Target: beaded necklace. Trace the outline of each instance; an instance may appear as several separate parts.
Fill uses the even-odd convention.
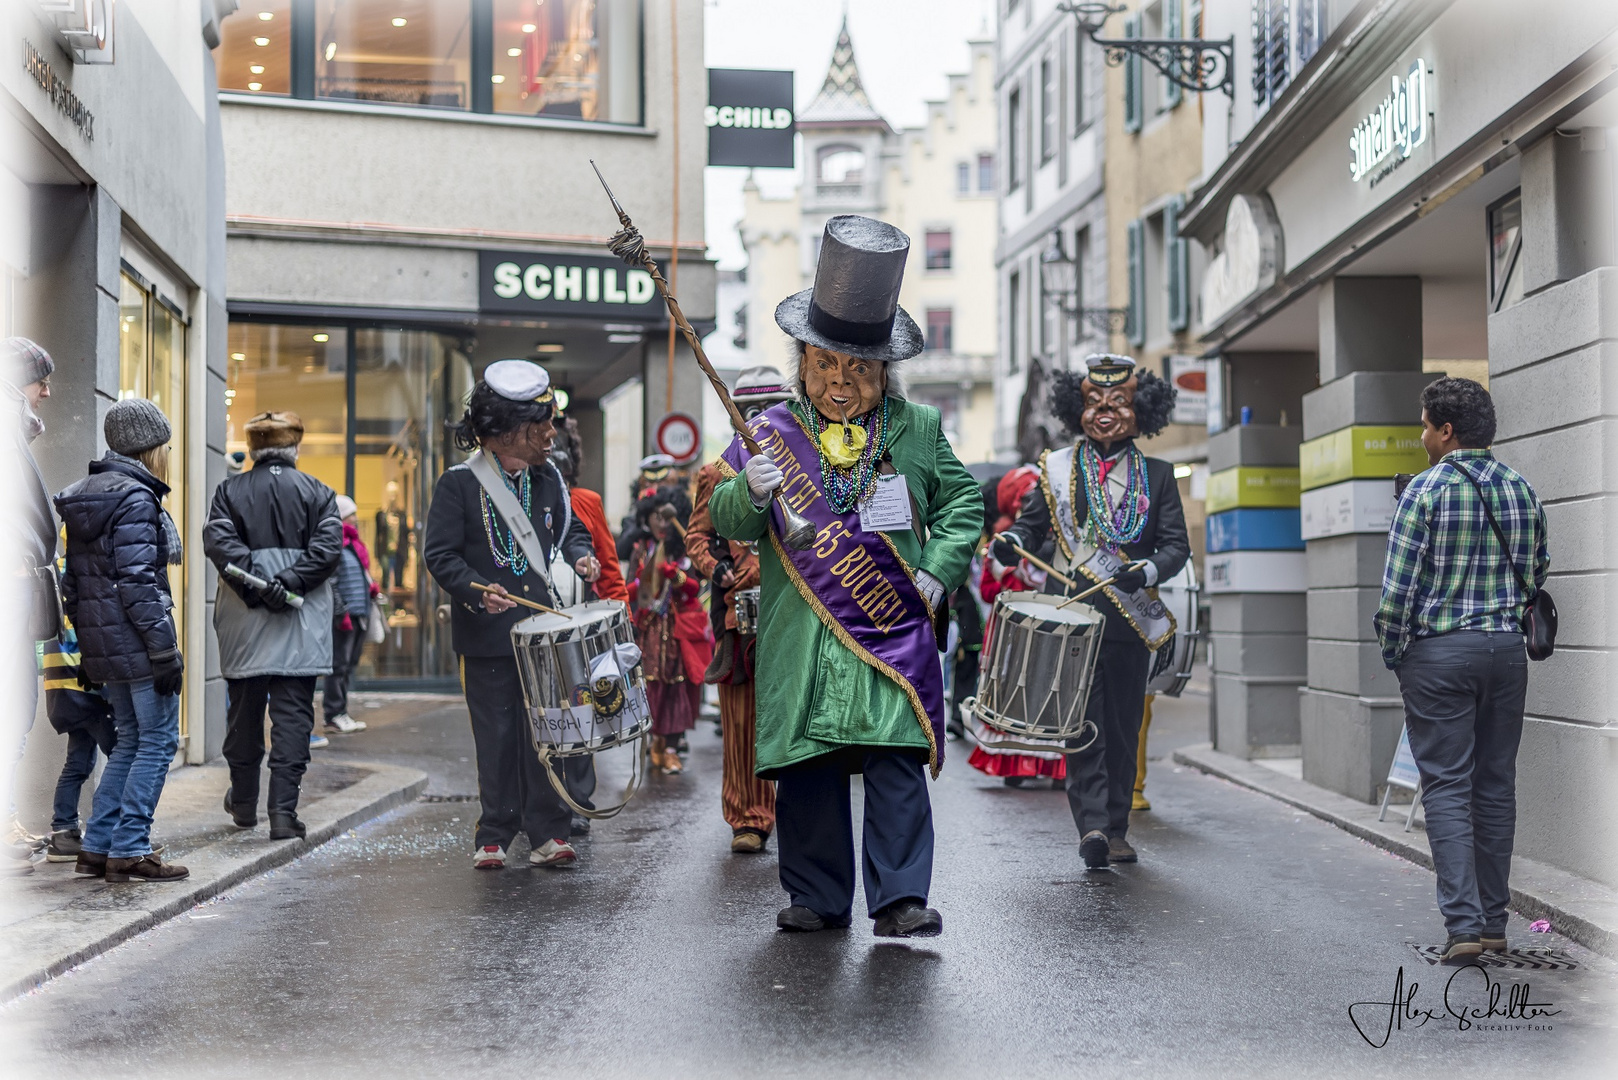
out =
[[[479,486],[480,506],[485,532],[495,564],[502,568],[509,567],[516,576],[522,577],[528,569],[528,560],[509,528],[504,525],[493,508],[486,492]],[[518,482],[514,484],[497,456],[490,452],[489,456],[495,463],[506,486],[519,497],[525,515],[530,514],[532,502],[531,470],[523,468]]]
[[[1089,508],[1086,525],[1087,539],[1097,546],[1119,554],[1124,545],[1138,541],[1144,529],[1149,509],[1149,500],[1144,455],[1132,444],[1124,451],[1123,460],[1114,464],[1113,469],[1123,466],[1126,470],[1124,492],[1115,508],[1110,490],[1101,470],[1101,456],[1094,444],[1087,440],[1080,444],[1078,456]]]
[[[884,396],[880,413],[874,410],[852,421],[864,428],[867,434],[864,448],[855,464],[844,469],[831,463],[821,445],[821,436],[824,426],[817,410],[811,405],[805,405],[806,427],[819,457],[823,491],[828,503],[836,514],[847,514],[862,500],[868,496],[874,487],[878,464],[886,454],[889,435],[889,399]]]

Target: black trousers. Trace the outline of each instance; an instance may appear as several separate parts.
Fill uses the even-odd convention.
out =
[[[323,712],[325,721],[329,722],[337,716],[347,714],[347,698],[365,641],[365,623],[361,620],[354,620],[354,629],[344,630],[333,626],[333,641],[332,672],[324,678],[323,694]]]
[[[1067,790],[1071,812],[1081,835],[1097,829],[1118,838],[1127,834],[1137,767],[1139,735],[1144,709],[1145,689],[1151,654],[1139,637],[1129,640],[1103,640],[1085,716],[1100,732],[1087,750],[1066,756]]]
[[[475,845],[508,848],[518,832],[524,832],[535,849],[551,839],[566,840],[571,828],[571,813],[549,782],[534,750],[524,709],[524,699],[515,658],[509,655],[501,657],[462,657],[462,677],[475,745],[481,812],[475,831]]]
[[[850,785],[851,765],[847,755],[835,753],[781,770],[777,775],[776,824],[780,881],[794,905],[806,906],[829,921],[846,921],[851,915],[855,884]],[[864,818],[862,844],[862,866],[868,913],[874,918],[883,909],[904,899],[927,902],[933,863],[934,837],[924,764],[911,754],[873,749],[863,753]]]
[[[270,720],[268,767],[271,775],[266,808],[271,812],[294,812],[298,806],[301,782],[310,760],[309,740],[314,724],[313,696],[317,676],[265,676],[227,681],[228,695],[227,730],[222,750],[230,769],[232,802],[237,806],[257,808],[259,789],[259,769],[265,755],[264,721],[267,708]]]

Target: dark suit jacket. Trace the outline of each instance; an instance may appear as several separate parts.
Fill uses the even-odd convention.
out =
[[[1180,571],[1190,556],[1189,542],[1184,514],[1172,463],[1148,457],[1145,461],[1149,493],[1148,517],[1138,542],[1125,545],[1123,550],[1132,560],[1149,559],[1157,568],[1157,582],[1161,583]],[[1037,552],[1053,535],[1051,512],[1041,484],[1029,490],[1021,505],[1018,517],[1011,530],[1024,538],[1023,549]],[[1114,603],[1101,592],[1088,601],[1106,617],[1104,639],[1140,641],[1139,634],[1132,628]],[[1081,477],[1075,509],[1076,525],[1082,530],[1088,518],[1088,503]],[[1045,589],[1051,592],[1065,592],[1065,587],[1050,578]]]
[[[450,468],[439,478],[429,510],[423,542],[423,558],[428,571],[450,597],[453,650],[461,656],[491,657],[511,655],[510,628],[535,612],[520,606],[494,616],[481,607],[483,594],[472,587],[472,582],[501,585],[511,594],[548,605],[554,603],[536,568],[531,567],[520,580],[509,567],[496,567],[483,522],[479,482],[464,463]],[[555,533],[568,515],[569,495],[554,467],[531,469],[533,489],[530,515],[546,553],[553,554],[557,544]],[[570,564],[594,551],[588,528],[575,513],[560,542],[562,553]]]

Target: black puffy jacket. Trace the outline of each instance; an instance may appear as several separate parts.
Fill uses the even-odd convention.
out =
[[[54,501],[67,530],[66,564],[62,582],[64,609],[76,628],[85,676],[93,682],[128,682],[152,678],[151,657],[172,654],[177,646],[167,568],[169,553],[159,500],[171,490],[137,463],[112,453],[89,465],[89,475],[61,492]]]

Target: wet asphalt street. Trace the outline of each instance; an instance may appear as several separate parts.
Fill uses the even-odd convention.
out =
[[[1405,942],[1437,943],[1442,937],[1429,873],[1290,808],[1164,760],[1154,762],[1148,792],[1155,810],[1137,815],[1131,836],[1143,860],[1118,869],[1086,872],[1063,794],[1013,790],[965,767],[965,749],[954,743],[944,777],[932,787],[938,836],[933,902],[944,915],[943,937],[921,942],[879,942],[862,919],[850,930],[791,937],[772,928],[784,899],[775,878],[774,844],[765,856],[732,856],[718,811],[720,744],[705,720],[684,777],[655,777],[630,810],[581,841],[581,861],[573,870],[528,870],[520,842],[513,870],[482,874],[469,869],[475,790],[463,710],[441,699],[395,702],[364,713],[373,730],[332,744],[331,760],[385,760],[428,768],[429,796],[196,909],[0,1009],[5,1075],[228,1077],[1164,1077],[1165,1076],[1612,1076],[1618,965],[1569,946],[1574,972],[1495,972],[1503,1009],[1513,986],[1530,984],[1529,1000],[1558,1011],[1528,1024],[1496,1018],[1461,1031],[1442,1003],[1449,969],[1430,967]],[[1407,997],[1438,1016],[1417,1027],[1410,1019],[1378,1050],[1349,1021],[1352,1002],[1390,1003],[1402,967]],[[1206,738],[1206,699],[1160,702],[1152,740],[1153,757]],[[1474,968],[1457,977],[1450,1001],[1481,1008],[1483,977]],[[1392,1009],[1357,1010],[1362,1026],[1381,1043]],[[1556,935],[1530,935],[1515,915],[1513,943],[1568,946]],[[623,774],[623,762],[608,761],[598,802]]]

